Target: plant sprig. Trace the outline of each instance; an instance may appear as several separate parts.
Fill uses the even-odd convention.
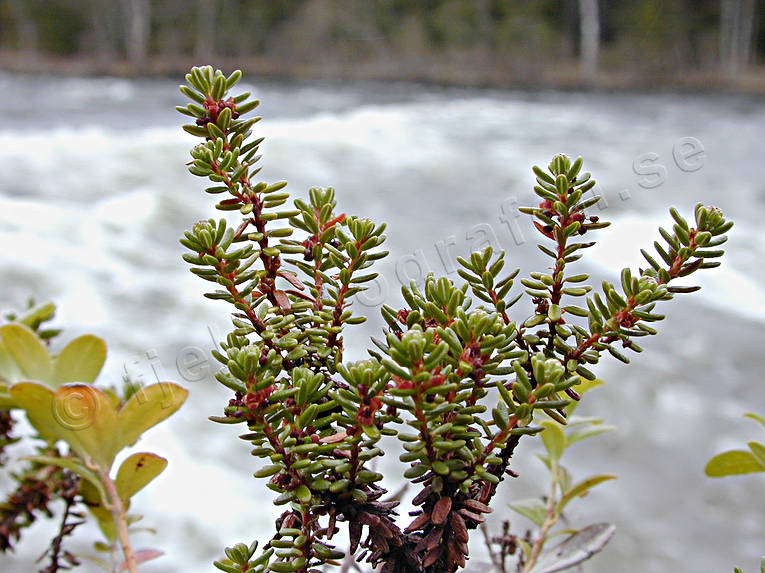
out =
[[[536,166],[538,206],[520,209],[531,216],[544,242],[538,246],[553,261],[550,267],[521,280],[525,291],[512,292],[519,271],[504,272],[505,254],[488,249],[460,260],[462,285],[428,275],[422,289],[413,284],[402,289],[405,308],[382,307],[386,330],[364,361],[343,362],[343,337],[347,328],[366,319],[352,310],[352,298],[377,276],[368,269],[383,256],[384,225],[338,212],[334,190],[315,188],[288,208],[285,183],[256,182],[259,139],[250,134],[256,120],[242,117],[258,105],[247,94],[229,95],[241,74],[226,75],[209,67],[192,69],[181,91],[192,101],[178,110],[196,121],[185,130],[203,140],[191,152],[190,172],[210,181],[209,193],[225,195],[215,207],[238,212],[243,220],[232,228],[225,219],[200,221],[181,240],[194,273],[218,286],[206,296],[233,304],[232,330],[213,354],[223,367],[215,377],[235,393],[216,422],[245,424],[248,431],[241,436],[267,464],[255,473],[276,495],[274,503],[285,508],[276,525],[276,533],[255,559],[255,546],[235,545],[216,566],[221,570],[292,571],[307,573],[325,565],[339,565],[345,553],[332,543],[341,523],[348,525],[349,553],[386,573],[453,573],[467,563],[469,532],[483,524],[499,484],[514,473],[509,463],[522,436],[538,434],[546,425],[566,423],[569,404],[580,399],[581,380],[596,378],[590,369],[605,351],[624,361],[615,343],[640,351],[632,339],[655,332],[648,324],[664,317],[653,312],[656,304],[693,288],[674,285],[674,280],[713,266],[730,225],[717,209],[698,206],[693,229],[673,209],[674,233],[660,230],[669,247],[658,248],[664,267],[648,256],[649,269],[623,272],[621,289],[604,282],[603,295],[593,294],[588,275],[568,270],[594,243],[589,236],[609,224],[586,212],[599,198],[584,196],[596,185],[579,160],[556,155],[545,172]],[[397,501],[386,501],[372,462],[383,453],[378,441],[385,435],[397,436],[403,447],[404,476],[415,488],[413,519],[404,528],[395,523]],[[525,298],[532,303],[524,320],[513,319]],[[551,525],[561,515],[553,507]],[[481,303],[474,307],[469,292]]]
[[[45,571],[56,571],[77,564],[80,560],[62,547],[62,541],[81,523],[87,509],[96,520],[106,540],[95,544],[111,554],[111,564],[95,558],[107,571],[127,570],[137,572],[138,564],[162,554],[155,550],[134,551],[130,537],[130,525],[139,517],[128,514],[131,498],[162,472],[168,461],[150,452],[133,453],[115,468],[114,460],[121,450],[134,444],[144,432],[174,413],[185,400],[188,391],[166,381],[143,388],[131,388],[121,396],[114,390],[94,386],[106,358],[106,343],[94,335],[76,337],[54,355],[48,349],[40,324],[54,315],[54,307],[46,305],[30,311],[15,321],[0,327],[0,406],[6,411],[15,409],[23,412],[38,434],[32,438],[37,443],[36,454],[18,459],[28,465],[13,477],[19,486],[0,507],[0,550],[8,551],[24,529],[40,515],[52,518],[51,502],[59,499],[64,501],[64,512],[59,530],[46,554],[51,560]],[[5,442],[9,441],[7,428]]]

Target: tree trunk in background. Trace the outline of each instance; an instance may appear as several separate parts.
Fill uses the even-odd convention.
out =
[[[118,38],[113,32],[113,26],[114,18],[107,5],[101,0],[91,0],[88,4],[89,17],[91,28],[93,47],[97,59],[103,61],[113,61],[117,52]]]
[[[580,38],[580,64],[583,71],[588,74],[594,74],[597,69],[600,44],[600,21],[598,5],[598,0],[579,0]]]
[[[747,67],[751,60],[753,44],[754,16],[754,0],[721,0],[720,23],[720,61],[723,72],[729,76],[736,76]]]
[[[133,65],[140,67],[145,63],[148,50],[148,44],[150,28],[151,8],[149,0],[128,0],[128,23],[127,52],[129,60]]]
[[[38,37],[36,23],[28,11],[26,0],[7,0],[7,6],[15,25],[18,42],[18,48],[24,55],[27,59],[35,59],[37,54],[38,46]]]
[[[216,21],[216,0],[198,0],[197,5],[197,20],[196,35],[194,47],[194,55],[196,59],[208,61],[212,58],[214,50]]]

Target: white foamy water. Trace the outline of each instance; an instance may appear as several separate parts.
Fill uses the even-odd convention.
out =
[[[456,278],[450,258],[486,244],[509,249],[509,261],[527,271],[539,268],[536,237],[526,217],[515,217],[514,206],[533,202],[531,164],[545,164],[558,151],[581,156],[599,181],[607,206],[592,212],[615,223],[581,268],[613,281],[622,265],[644,266],[638,251],[658,238],[656,226],[672,224],[666,209],[673,204],[688,216],[697,202],[719,205],[736,221],[724,267],[701,276],[702,292],[664,306],[668,319],[631,368],[607,362],[599,374],[609,383],[580,408],[582,413],[601,415],[620,430],[584,446],[571,465],[576,478],[597,472],[617,472],[620,480],[600,486],[568,516],[576,526],[603,519],[617,523],[618,532],[603,554],[586,566],[586,571],[729,571],[734,564],[752,569],[765,545],[758,522],[765,509],[759,476],[713,482],[702,475],[705,461],[720,450],[757,439],[758,427],[739,418],[745,411],[765,412],[760,373],[764,363],[759,340],[765,318],[765,234],[760,223],[765,197],[758,150],[765,134],[765,105],[747,98],[661,95],[537,94],[361,84],[343,86],[253,83],[253,91],[262,99],[263,177],[270,180],[288,179],[293,196],[304,196],[311,185],[334,185],[343,211],[388,221],[390,256],[381,266],[383,276],[372,299],[397,304],[399,283],[429,270]],[[169,555],[145,571],[210,571],[224,544],[268,538],[274,515],[269,491],[250,475],[258,466],[234,428],[217,426],[205,420],[225,405],[229,392],[212,381],[211,370],[184,382],[178,367],[192,347],[207,351],[227,331],[229,306],[202,298],[206,284],[189,273],[177,238],[197,219],[218,216],[200,181],[184,171],[193,138],[182,133],[173,106],[182,102],[173,82],[0,77],[0,85],[12,100],[29,102],[22,113],[9,117],[0,128],[0,219],[2,308],[20,307],[28,296],[57,302],[64,340],[86,331],[105,337],[111,349],[102,382],[117,383],[125,369],[151,383],[156,377],[181,381],[192,391],[188,402],[167,424],[150,432],[138,446],[168,457],[170,464],[164,475],[136,498],[135,508],[159,534],[139,536],[137,546],[161,546]],[[505,487],[505,499],[540,494],[540,468],[526,444],[517,457],[522,478]],[[0,557],[0,570],[30,572],[47,530],[35,527],[14,556]],[[381,321],[374,317],[366,328],[346,338],[351,356],[362,357],[367,336],[378,331]],[[693,169],[672,156],[691,137],[704,149]],[[396,453],[385,457],[386,467],[395,468]],[[500,502],[494,516],[507,517]]]

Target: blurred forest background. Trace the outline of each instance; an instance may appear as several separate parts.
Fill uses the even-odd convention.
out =
[[[617,282],[622,265],[644,266],[636,245],[655,237],[673,203],[685,214],[697,202],[717,205],[736,222],[723,267],[704,274],[702,294],[676,301],[661,334],[629,368],[613,359],[598,372],[608,384],[583,405],[580,414],[602,416],[620,428],[576,453],[569,468],[575,477],[613,471],[620,478],[596,489],[567,515],[573,528],[607,519],[619,530],[602,555],[586,565],[590,573],[694,571],[756,571],[765,546],[763,481],[755,476],[717,481],[702,472],[709,457],[754,439],[756,428],[740,417],[751,410],[765,415],[763,332],[765,328],[765,187],[761,154],[765,134],[765,0],[0,0],[0,84],[6,104],[0,131],[0,307],[20,308],[28,296],[57,302],[66,339],[91,331],[109,341],[109,361],[101,382],[119,384],[125,371],[133,380],[187,380],[192,394],[182,410],[140,444],[169,458],[167,473],[138,497],[134,508],[159,535],[141,539],[168,552],[145,572],[206,571],[225,545],[269,536],[279,512],[252,478],[253,460],[236,427],[219,428],[205,420],[228,402],[230,391],[213,381],[214,361],[199,363],[203,378],[189,375],[188,351],[207,353],[230,328],[229,310],[201,297],[202,285],[182,260],[179,238],[192,222],[214,215],[202,184],[183,168],[194,140],[180,130],[178,81],[191,65],[209,63],[228,71],[241,67],[265,117],[255,133],[266,138],[263,180],[286,180],[297,198],[313,186],[334,185],[344,211],[388,222],[390,256],[380,264],[381,281],[361,306],[371,320],[347,337],[347,358],[362,358],[369,336],[380,336],[379,301],[401,308],[398,286],[431,270],[457,279],[453,258],[489,244],[507,249],[511,268],[540,269],[533,226],[514,208],[533,199],[531,167],[560,152],[581,155],[600,183],[605,218],[615,223],[578,271]],[[490,531],[500,533],[506,501],[539,496],[547,478],[543,463],[524,453],[514,468],[523,476],[498,497]],[[0,573],[30,573],[46,564],[35,564],[56,521],[39,520],[14,555],[0,555]],[[380,466],[391,492],[399,490],[401,469],[394,454]],[[90,554],[94,529],[73,539],[72,552]],[[473,541],[474,564],[488,559],[479,535]]]
[[[427,81],[477,86],[649,88],[664,85],[695,88],[721,87],[765,92],[765,23],[762,0],[229,0],[0,0],[0,68],[15,71],[51,71],[80,74],[178,74],[192,64],[213,62],[224,67],[240,66],[252,73],[277,77],[393,79]]]

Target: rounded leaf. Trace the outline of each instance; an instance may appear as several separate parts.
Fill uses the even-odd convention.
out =
[[[302,503],[306,503],[311,502],[312,494],[309,488],[304,485],[300,485],[295,491],[296,496]]]
[[[565,434],[559,424],[551,421],[545,421],[540,424],[545,428],[541,435],[545,447],[551,459],[558,461],[567,447],[567,439]]]
[[[718,455],[712,458],[708,463],[705,469],[706,475],[710,477],[722,477],[726,476],[760,472],[765,471],[765,467],[760,463],[750,451],[736,450],[732,450]]]
[[[765,445],[753,441],[749,441],[748,445],[753,455],[758,462],[765,467]]]
[[[93,383],[100,372],[106,359],[106,344],[103,339],[92,335],[84,335],[70,341],[62,350],[53,363],[52,382],[57,385],[69,382],[80,382]]]
[[[37,382],[22,382],[11,386],[10,393],[14,399],[26,412],[30,422],[44,439],[53,442],[60,439],[65,441],[84,459],[90,459],[103,469],[109,469],[117,452],[120,448],[116,448],[117,426],[116,410],[112,402],[104,392],[88,384],[67,384],[55,391]]]
[[[508,504],[509,508],[530,520],[536,525],[541,527],[545,520],[547,513],[547,509],[545,504],[540,498],[531,498],[513,502]]]
[[[8,383],[12,383],[20,381],[24,379],[21,369],[6,346],[2,343],[2,339],[0,337],[0,379]]]
[[[115,485],[120,499],[126,502],[147,485],[165,469],[168,463],[166,459],[152,453],[144,452],[140,452],[132,455],[125,459],[119,469],[115,481]]]
[[[50,380],[52,372],[52,363],[51,358],[45,345],[36,333],[30,328],[24,325],[15,323],[6,325],[0,328],[0,336],[4,346],[18,367],[22,378],[10,381],[14,382],[24,379],[45,382]]]
[[[119,426],[118,451],[136,442],[142,433],[173,414],[184,403],[189,391],[176,384],[167,382],[161,382],[141,389],[132,396],[118,413]]]

